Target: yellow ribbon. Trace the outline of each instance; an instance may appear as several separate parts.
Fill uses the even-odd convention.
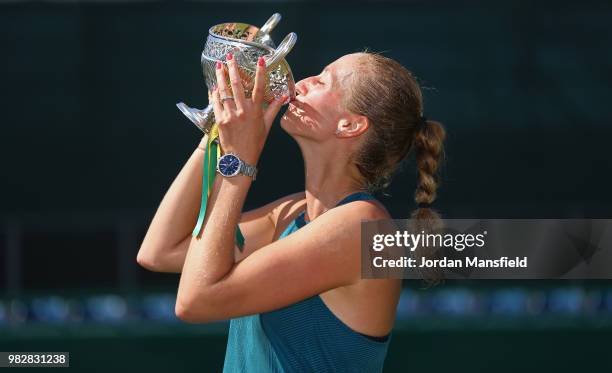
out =
[[[213,187],[216,174],[216,167],[221,156],[222,151],[220,148],[219,142],[218,125],[214,124],[208,136],[203,169],[202,194],[200,211],[196,225],[192,233],[192,236],[197,237],[200,233],[206,213],[207,202]],[[238,225],[236,228],[236,243],[241,252],[243,249],[245,240]]]

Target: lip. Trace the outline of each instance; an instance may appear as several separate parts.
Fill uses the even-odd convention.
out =
[[[297,95],[295,96],[288,102],[295,105],[296,104],[301,104],[301,101],[299,100]]]
[[[292,98],[291,96],[290,102],[296,101],[298,100],[297,97],[303,94],[300,90],[300,89],[296,87],[293,91]]]

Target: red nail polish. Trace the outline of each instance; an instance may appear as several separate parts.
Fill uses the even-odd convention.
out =
[[[227,60],[231,60],[233,59],[233,55],[230,51],[227,55]]]
[[[222,67],[222,66],[221,62],[217,61],[216,66],[217,69],[221,69]]]
[[[263,57],[259,57],[258,61],[258,65],[261,66],[265,66],[265,59]]]

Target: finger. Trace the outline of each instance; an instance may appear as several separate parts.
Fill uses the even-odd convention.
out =
[[[276,99],[269,104],[264,114],[264,122],[267,131],[269,131],[273,123],[276,116],[287,99],[288,97],[286,95]]]
[[[263,98],[264,100],[266,74],[265,67],[265,59],[262,57],[260,57],[257,64],[255,79],[254,87],[252,97],[253,102],[256,108],[263,104]]]
[[[216,68],[215,72],[216,74],[218,91],[220,96],[220,102],[224,110],[227,109],[231,110],[234,109],[235,111],[235,106],[232,99],[223,99],[227,97],[232,97],[231,93],[228,88],[226,80],[225,71],[224,67],[222,63],[218,61],[216,65]]]
[[[224,108],[220,100],[219,91],[218,87],[219,86],[215,87],[211,93],[212,103],[216,121],[217,123],[222,117]]]
[[[234,102],[238,110],[243,110],[245,107],[245,102],[244,87],[241,79],[238,65],[233,57],[233,55],[231,52],[227,54],[227,65],[228,65],[230,81],[234,98]]]

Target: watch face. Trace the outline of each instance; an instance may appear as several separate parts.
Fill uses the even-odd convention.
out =
[[[231,154],[226,154],[219,159],[218,169],[221,174],[225,176],[233,176],[238,174],[240,164],[240,160],[235,156]]]

